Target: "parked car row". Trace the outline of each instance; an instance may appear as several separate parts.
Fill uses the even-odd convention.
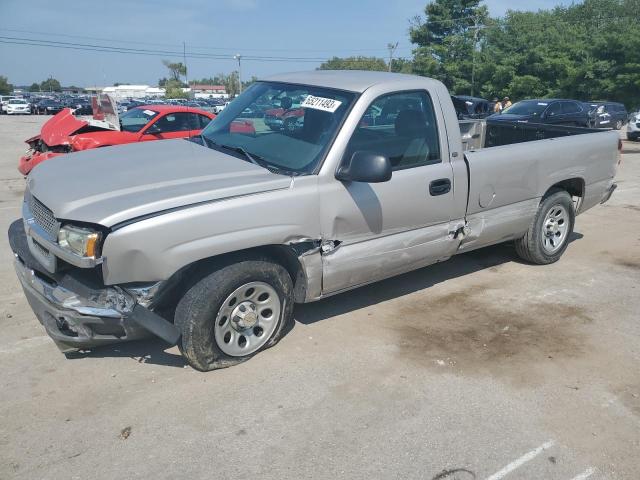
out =
[[[452,100],[459,120],[489,118],[493,120],[517,122],[525,122],[596,128],[611,128],[620,130],[627,121],[628,114],[624,105],[620,103],[604,101],[585,102],[568,99],[529,99],[518,102],[508,107],[500,113],[493,113],[493,107],[494,103],[481,98],[462,95],[452,95]]]

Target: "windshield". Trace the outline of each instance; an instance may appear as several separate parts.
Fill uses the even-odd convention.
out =
[[[158,112],[147,109],[136,109],[127,110],[127,112],[120,116],[120,123],[121,131],[130,132],[134,133],[140,131],[147,123],[158,115]]]
[[[250,162],[252,157],[263,166],[291,174],[306,174],[314,172],[325,153],[355,97],[354,93],[317,87],[273,82],[259,82],[254,84],[224,109],[201,133],[207,146],[239,150]]]
[[[28,103],[24,100],[11,100],[10,99],[9,104],[26,104]]]
[[[506,109],[505,109],[503,113],[509,114],[529,116],[539,116],[542,114],[549,104],[548,102],[533,100],[524,101],[518,102]]]

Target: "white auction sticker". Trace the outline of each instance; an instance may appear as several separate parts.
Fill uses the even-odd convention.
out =
[[[148,116],[151,116],[155,114],[155,112],[150,110],[144,110],[143,113]]]
[[[334,99],[319,97],[308,95],[301,104],[301,108],[308,108],[320,110],[328,112],[333,113],[339,108],[342,102]]]

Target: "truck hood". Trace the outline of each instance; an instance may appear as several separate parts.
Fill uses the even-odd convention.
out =
[[[96,149],[59,156],[37,166],[29,176],[27,186],[31,193],[52,211],[55,217],[60,219],[98,224],[108,227],[139,217],[195,204],[289,188],[292,181],[291,177],[275,174],[263,168],[233,156],[202,146],[190,141],[179,139],[136,143],[102,149]]]

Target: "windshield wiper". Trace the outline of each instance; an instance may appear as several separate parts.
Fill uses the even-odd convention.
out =
[[[249,153],[244,147],[228,145],[218,143],[202,135],[200,135],[204,143],[211,148],[213,146],[233,151],[242,154],[249,162],[266,169],[272,172],[290,176],[295,174],[272,164],[256,154]]]

